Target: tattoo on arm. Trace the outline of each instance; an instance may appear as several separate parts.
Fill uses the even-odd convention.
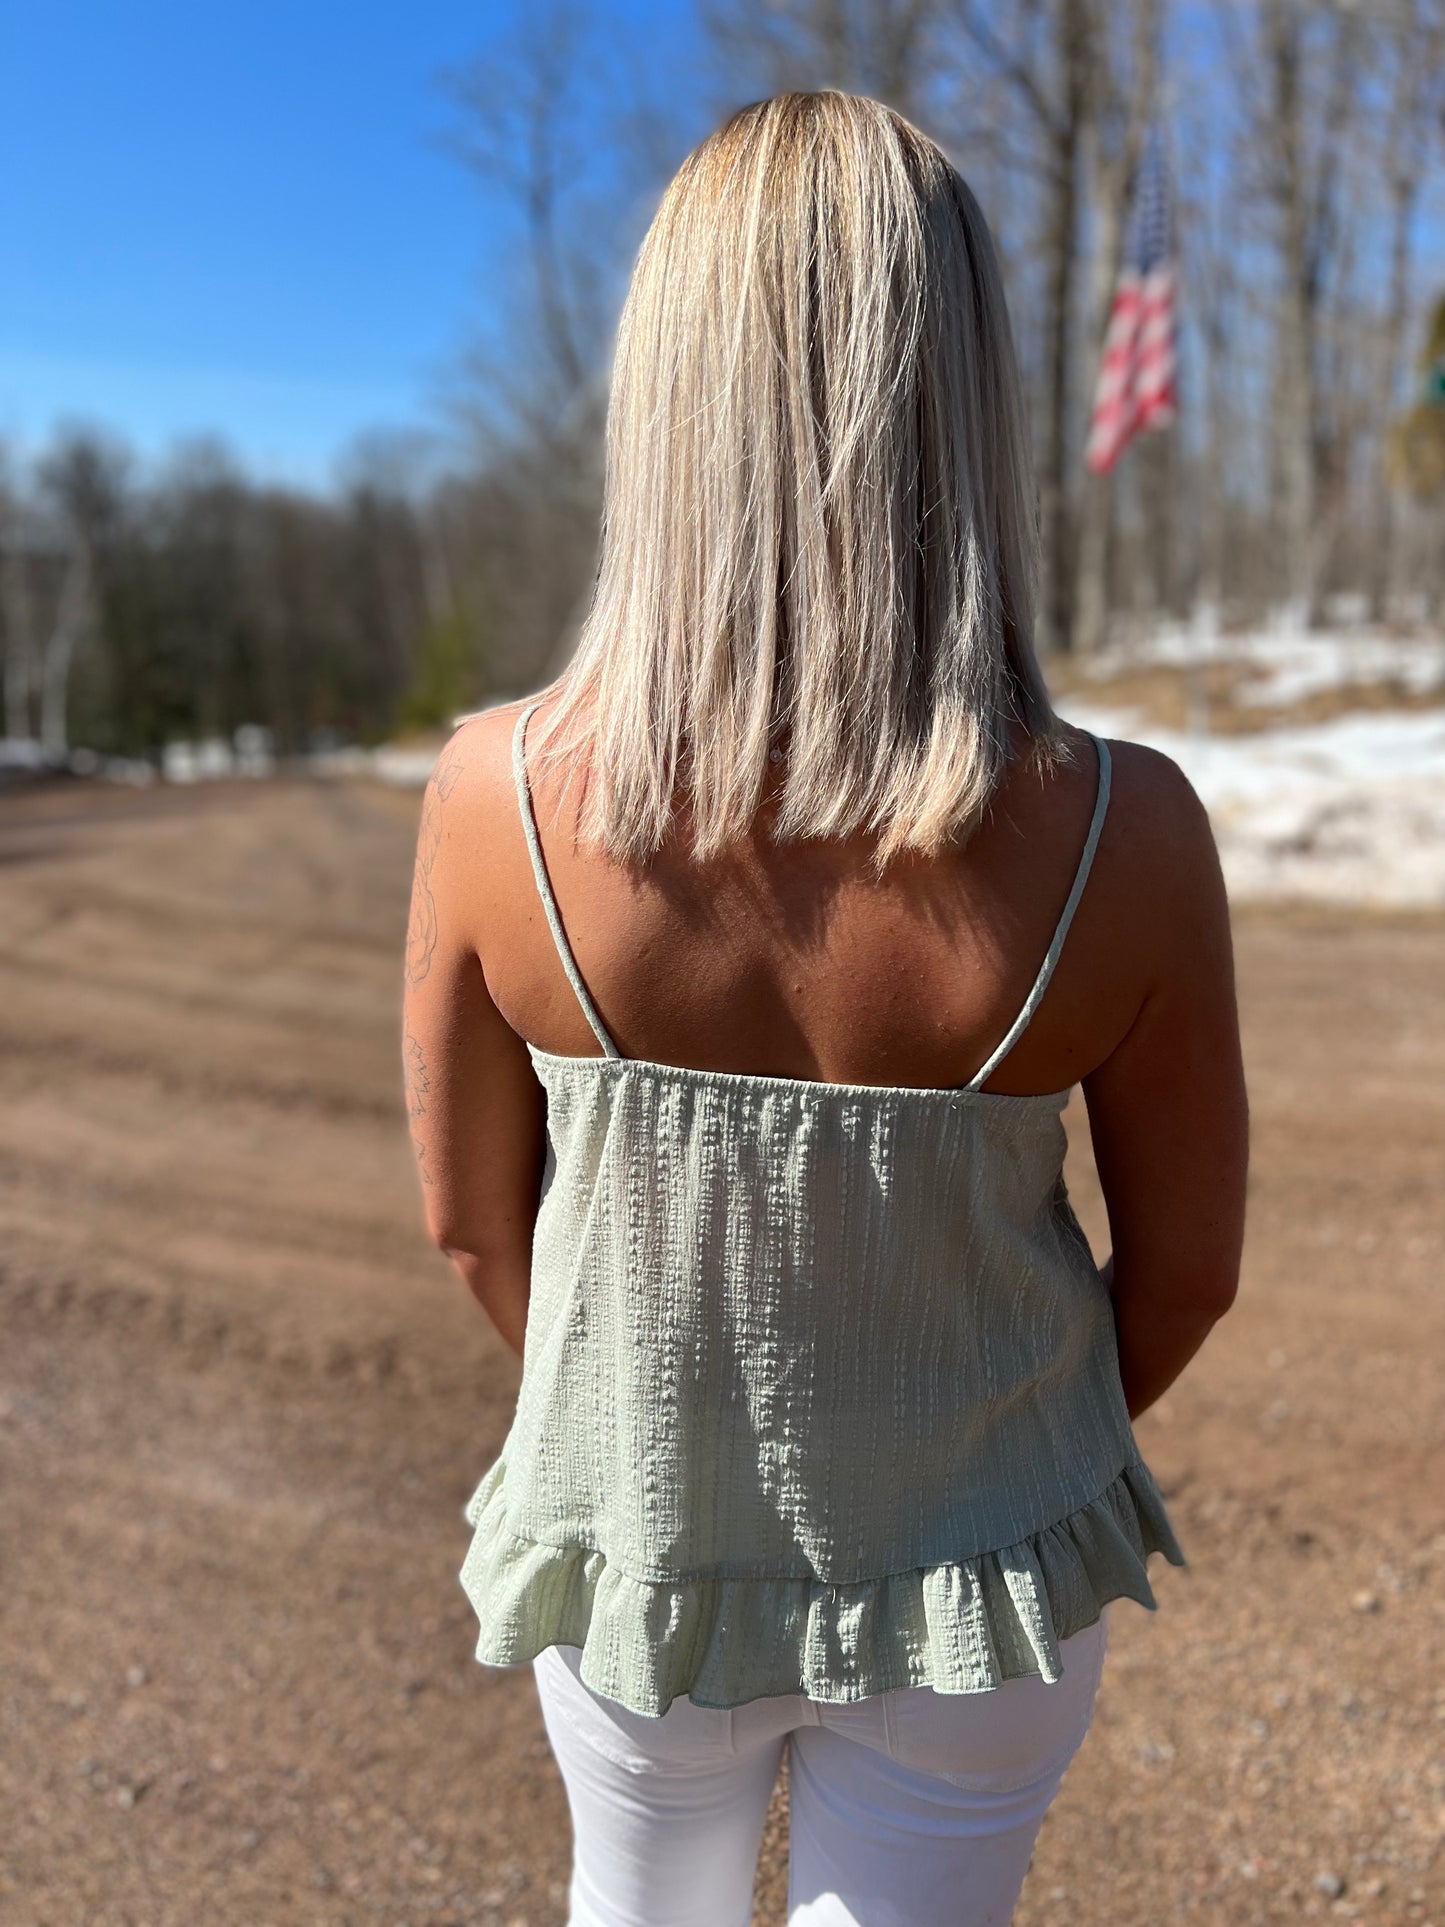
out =
[[[429,1075],[422,1046],[419,1040],[408,1031],[404,1039],[404,1087],[410,1132],[421,1182],[430,1187],[435,1181],[427,1163],[427,1147],[419,1129],[419,1120],[427,1116],[427,1101],[431,1089]]]
[[[406,952],[406,981],[413,986],[420,984],[429,973],[438,935],[437,909],[431,885],[432,874],[442,837],[441,807],[455,787],[463,769],[463,759],[455,747],[445,750],[427,787],[418,839]]]

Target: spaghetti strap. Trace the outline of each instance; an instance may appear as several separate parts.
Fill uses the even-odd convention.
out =
[[[529,783],[525,766],[524,741],[526,724],[538,703],[534,701],[521,711],[514,731],[512,747],[512,761],[521,817],[538,890],[560,959],[585,1017],[600,1042],[607,1057],[618,1059],[621,1055],[602,1022],[581,975],[565,932],[539,841]]]
[[[1098,759],[1098,782],[1096,800],[1085,844],[1072,886],[1037,978],[1015,1021],[982,1068],[965,1088],[971,1091],[979,1090],[1022,1035],[1041,1002],[1063,949],[1069,929],[1089,876],[1105,818],[1111,790],[1111,758],[1106,742],[1091,733]]]

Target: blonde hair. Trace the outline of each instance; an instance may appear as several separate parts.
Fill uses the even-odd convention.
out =
[[[905,850],[934,853],[977,827],[1010,755],[1009,722],[1021,725],[1041,765],[1069,756],[1034,656],[1035,505],[1026,419],[1000,271],[987,225],[970,190],[937,144],[880,102],[834,91],[783,94],[741,109],[690,154],[668,187],[638,255],[620,322],[611,382],[602,542],[595,592],[572,662],[550,686],[558,701],[534,720],[538,764],[585,763],[588,780],[579,836],[625,862],[645,861],[666,839],[679,792],[690,800],[694,855],[702,861],[746,836],[758,817],[772,749],[786,744],[774,834],[779,840],[875,834],[877,869]]]

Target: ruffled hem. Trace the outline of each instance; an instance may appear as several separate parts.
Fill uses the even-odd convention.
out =
[[[1157,1610],[1145,1563],[1156,1550],[1177,1567],[1186,1563],[1149,1467],[1136,1457],[1096,1497],[1062,1519],[1003,1549],[841,1586],[810,1578],[714,1578],[667,1582],[636,1580],[591,1548],[539,1543],[511,1532],[503,1494],[504,1463],[498,1458],[464,1510],[475,1534],[459,1578],[482,1627],[475,1657],[484,1665],[517,1666],[554,1644],[581,1648],[580,1676],[593,1690],[644,1716],[661,1716],[678,1695],[718,1709],[766,1696],[801,1692],[818,1701],[851,1702],[898,1688],[927,1685],[947,1694],[983,1691],[1028,1674],[1056,1682],[1065,1670],[1059,1643],[1098,1621],[1105,1604],[1122,1596]]]

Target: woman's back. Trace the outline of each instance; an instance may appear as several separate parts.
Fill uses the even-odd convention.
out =
[[[998,1045],[1030,992],[1073,882],[1095,804],[1098,771],[1090,738],[1077,731],[1074,761],[1041,778],[1022,757],[1012,764],[984,825],[960,850],[896,863],[880,883],[869,869],[870,839],[796,845],[769,842],[766,810],[748,843],[728,857],[700,865],[687,853],[685,816],[669,845],[642,873],[604,862],[574,842],[575,810],[557,816],[557,784],[532,782],[540,843],[569,941],[597,1009],[625,1056],[687,1066],[840,1082],[918,1087],[967,1084]],[[1173,765],[1134,744],[1115,745],[1111,805],[1061,959],[1038,1009],[985,1088],[1015,1094],[1066,1090],[1104,1063],[1133,1023],[1158,973],[1169,968],[1169,893],[1187,894],[1198,811]],[[450,751],[472,774],[446,810],[475,849],[475,929],[490,996],[516,1032],[543,1049],[588,1056],[600,1047],[569,984],[542,912],[518,812],[508,808],[515,705],[479,716]]]

